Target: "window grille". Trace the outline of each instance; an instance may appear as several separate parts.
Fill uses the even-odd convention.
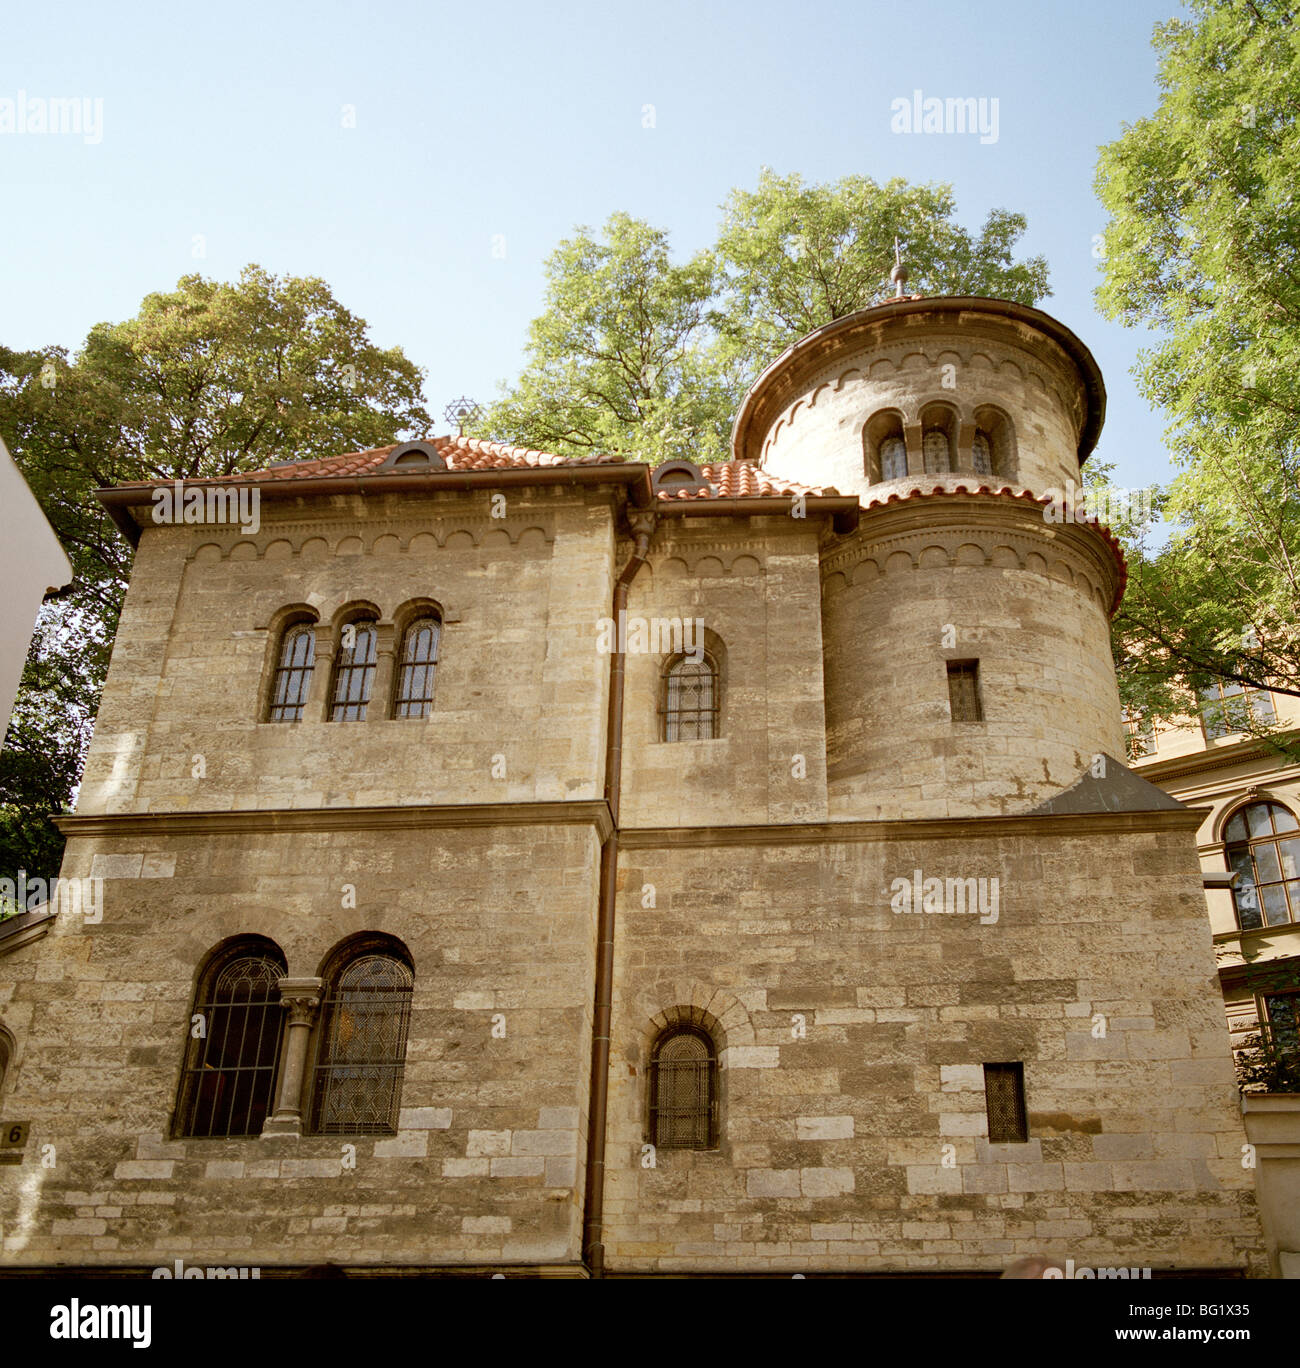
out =
[[[947,672],[951,718],[955,722],[978,722],[983,720],[978,677],[978,661],[954,661],[947,663]]]
[[[331,720],[365,720],[376,664],[376,630],[372,623],[358,622],[344,628],[344,642],[340,644],[336,667]],[[350,634],[353,640],[350,646],[345,643]],[[348,627],[355,629],[348,633]]]
[[[706,653],[698,664],[685,657],[678,657],[668,668],[664,682],[663,725],[663,740],[670,741],[713,739],[718,736],[719,704],[719,684],[717,667],[712,657]]]
[[[679,1028],[663,1035],[654,1050],[651,1066],[650,1130],[656,1149],[710,1149],[716,1144],[716,1055],[711,1038],[699,1031]]]
[[[1239,872],[1233,894],[1239,927],[1246,930],[1300,921],[1300,833],[1295,816],[1282,804],[1262,801],[1236,811],[1224,828],[1225,852],[1229,868]]]
[[[434,681],[440,634],[440,623],[435,617],[418,619],[407,628],[403,644],[394,716],[401,718],[427,716],[431,709]]]
[[[989,1138],[990,1143],[1021,1143],[1029,1140],[1024,1090],[1023,1063],[984,1064],[986,1100]]]
[[[891,480],[907,477],[907,460],[905,443],[900,437],[894,436],[885,439],[880,445],[881,480]]]
[[[924,433],[923,446],[924,469],[927,474],[939,474],[948,473],[950,469],[950,445],[948,435],[940,429],[933,429]]]
[[[275,722],[294,722],[302,720],[314,667],[315,632],[312,625],[304,624],[289,628],[283,636],[278,664],[273,682],[269,720]]]
[[[389,954],[365,954],[348,962],[334,981],[322,1006],[321,1033],[313,1089],[313,1131],[332,1134],[392,1134],[396,1132],[414,978],[409,967]]]
[[[973,469],[976,473],[984,475],[992,475],[991,445],[988,436],[981,431],[977,431],[974,436],[972,446]]]
[[[285,965],[264,956],[245,955],[229,960],[201,986],[190,1025],[191,1043],[183,1084],[180,1133],[195,1137],[258,1136],[270,1110],[281,1041],[283,1012],[277,982],[285,973]]]

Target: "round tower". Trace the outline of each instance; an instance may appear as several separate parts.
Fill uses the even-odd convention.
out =
[[[858,494],[863,510],[857,531],[825,545],[822,556],[823,634],[830,812],[839,819],[1010,814],[1031,810],[1099,768],[1099,756],[1124,756],[1108,623],[1122,589],[1124,570],[1118,544],[1105,529],[1076,515],[1072,495],[1103,422],[1106,392],[1095,359],[1069,329],[1037,309],[998,299],[910,296],[856,313],[819,329],[790,348],[763,373],[743,403],[733,431],[733,454],[788,480]]]

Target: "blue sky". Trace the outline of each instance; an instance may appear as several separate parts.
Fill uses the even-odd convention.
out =
[[[1047,255],[1054,294],[1043,305],[1077,332],[1099,359],[1111,398],[1099,452],[1126,485],[1168,478],[1160,416],[1149,411],[1128,373],[1146,336],[1103,322],[1091,302],[1098,271],[1092,245],[1105,220],[1092,188],[1097,148],[1157,103],[1151,27],[1179,12],[1174,0],[1095,0],[1091,3],[776,3],[772,0],[665,0],[661,3],[340,4],[108,5],[104,3],[9,6],[0,51],[0,95],[103,99],[102,137],[0,134],[5,249],[0,255],[0,340],[11,347],[78,346],[93,323],[133,316],[142,297],[192,272],[228,280],[251,260],[279,274],[321,275],[382,346],[398,344],[428,372],[426,395],[435,413],[462,392],[484,399],[516,371],[544,288],[543,259],[577,223],[595,227],[621,209],[667,228],[680,256],[710,244],[729,188],[754,185],[761,165],[821,182],[853,174],[953,183],[961,221],[976,229],[992,206],[1022,210],[1030,222],[1019,252]],[[890,102],[919,88],[926,94],[997,98],[999,138],[891,133]]]

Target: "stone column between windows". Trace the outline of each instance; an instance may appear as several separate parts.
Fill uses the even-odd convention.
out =
[[[322,979],[318,977],[304,978],[286,978],[278,980],[282,1003],[286,1010],[286,1036],[282,1053],[283,1064],[277,1106],[271,1118],[264,1123],[262,1136],[300,1136],[302,1132],[301,1097],[310,1032],[320,1001]]]
[[[314,645],[313,672],[304,709],[304,721],[316,721],[327,719],[329,704],[328,695],[333,675],[334,657],[334,631],[328,624],[317,624],[314,629]]]
[[[913,477],[925,474],[921,423],[904,424],[903,433],[907,456],[907,474]]]
[[[386,718],[392,715],[394,669],[395,665],[396,631],[394,624],[376,623],[376,663],[366,717]]]
[[[972,422],[962,421],[959,426],[955,446],[955,470],[962,472],[974,472],[973,447],[973,441],[977,426]]]

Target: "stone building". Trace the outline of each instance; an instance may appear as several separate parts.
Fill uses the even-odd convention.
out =
[[[0,1108],[31,1123],[25,1162],[2,1172],[4,1261],[13,1267],[239,1265],[289,1273],[317,1266],[569,1276],[681,1273],[997,1273],[1022,1255],[1045,1254],[1091,1266],[1267,1273],[1204,904],[1195,833],[1202,817],[1128,771],[1106,630],[1125,574],[1116,541],[1098,525],[1068,521],[1054,500],[1096,443],[1106,399],[1095,361],[1074,334],[1040,311],[999,300],[911,296],[838,320],[805,338],[766,369],[741,407],[727,464],[581,462],[460,437],[289,464],[204,485],[195,505],[144,485],[101,494],[137,554],[63,872],[104,890],[99,919],[67,915],[0,963],[12,1060]],[[256,524],[221,523],[236,490],[258,495]]]

